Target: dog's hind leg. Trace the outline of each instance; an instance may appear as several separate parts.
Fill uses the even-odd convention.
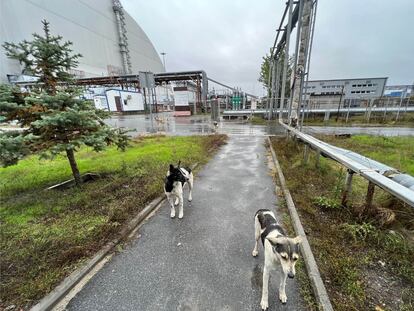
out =
[[[260,233],[261,227],[258,218],[257,214],[255,217],[255,244],[254,248],[252,252],[252,256],[256,257],[258,254],[258,242],[260,238]]]
[[[174,200],[174,196],[168,193],[165,195],[167,196],[167,200],[170,205],[170,209],[171,209],[170,213],[170,217],[173,218],[175,217],[175,211]]]
[[[279,297],[280,301],[284,304],[287,302],[287,298],[285,290],[287,275],[287,274],[282,271],[281,282],[280,281],[279,293]]]
[[[189,188],[189,192],[188,201],[190,201],[191,203],[192,199],[192,195],[193,181],[193,176],[192,171],[189,176],[188,184]]]

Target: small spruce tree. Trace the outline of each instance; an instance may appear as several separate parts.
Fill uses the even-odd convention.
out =
[[[21,158],[29,153],[37,153],[44,157],[54,156],[61,153],[66,153],[76,184],[81,184],[81,178],[75,157],[75,152],[83,145],[90,146],[96,151],[102,151],[107,145],[114,144],[123,150],[129,142],[124,130],[112,128],[104,124],[103,119],[109,116],[109,113],[95,108],[94,102],[82,99],[80,90],[74,86],[70,70],[77,66],[80,54],[74,54],[71,48],[72,44],[70,41],[62,42],[63,37],[51,35],[48,21],[42,20],[44,36],[33,34],[33,41],[25,40],[17,44],[6,42],[3,46],[8,57],[18,60],[23,66],[25,73],[38,77],[38,82],[36,86],[30,93],[22,94],[19,89],[6,85],[0,86],[0,108],[1,116],[8,121],[16,119],[23,128],[23,131],[0,134],[0,162],[5,166],[16,164]]]

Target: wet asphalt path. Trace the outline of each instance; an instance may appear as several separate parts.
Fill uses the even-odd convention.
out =
[[[254,212],[260,208],[276,208],[276,199],[273,182],[268,169],[263,136],[232,136],[229,141],[199,173],[195,180],[192,203],[186,202],[187,190],[185,194],[184,216],[182,220],[169,218],[169,208],[166,203],[150,220],[139,229],[139,236],[100,270],[75,298],[67,306],[68,310],[232,310],[260,310],[261,284],[263,261],[263,251],[261,247],[258,258],[251,257],[251,252],[254,245]],[[279,273],[274,271],[270,278],[269,297],[270,310],[304,310],[296,281],[288,279],[287,288],[288,304],[282,305],[278,299]]]

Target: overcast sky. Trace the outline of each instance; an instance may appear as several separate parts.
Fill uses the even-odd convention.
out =
[[[264,56],[273,44],[275,33],[283,12],[285,0],[134,0],[121,0],[126,10],[134,18],[147,34],[158,52],[166,52],[166,71],[178,71],[204,69],[210,77],[232,86],[239,86],[244,90],[259,95],[263,95],[263,86],[257,81],[263,54]],[[388,84],[411,84],[414,80],[414,36],[413,32],[414,0],[319,0],[310,72],[310,79],[389,77]]]

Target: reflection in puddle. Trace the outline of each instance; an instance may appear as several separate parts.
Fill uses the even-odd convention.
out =
[[[252,289],[253,288],[257,288],[261,289],[262,287],[262,270],[258,263],[252,271],[251,282]]]
[[[261,125],[254,125],[244,122],[224,121],[220,122],[216,128],[208,115],[184,117],[175,117],[169,112],[154,114],[152,125],[149,115],[115,115],[105,121],[107,124],[117,127],[123,127],[134,131],[129,134],[134,137],[143,133],[158,132],[164,133],[168,135],[199,135],[217,133],[221,133],[230,135],[261,136],[272,134],[282,134],[281,128],[275,124],[269,126]]]

